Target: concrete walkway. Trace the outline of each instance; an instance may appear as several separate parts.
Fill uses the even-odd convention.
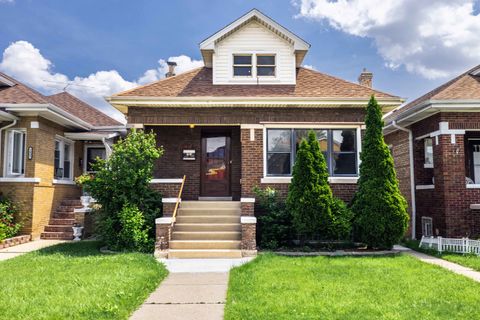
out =
[[[223,319],[224,308],[228,286],[228,273],[231,268],[247,262],[252,258],[247,259],[161,259],[159,261],[165,264],[170,273],[169,275],[132,316],[131,320],[153,320],[157,319],[168,320],[219,320]]]
[[[0,261],[10,259],[19,256],[23,254],[41,249],[47,247],[61,243],[66,242],[65,240],[37,240],[31,241],[26,243],[4,249],[0,249]]]
[[[465,276],[477,282],[480,282],[480,272],[474,270],[470,268],[462,266],[458,264],[419,252],[413,250],[402,246],[396,246],[393,248],[402,251],[426,263],[433,264],[444,268],[457,274]]]

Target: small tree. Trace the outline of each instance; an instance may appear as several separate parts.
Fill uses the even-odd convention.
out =
[[[366,130],[361,154],[360,177],[358,183],[358,190],[352,202],[352,209],[354,216],[354,230],[355,238],[371,247],[378,248],[390,248],[402,238],[408,226],[409,217],[407,211],[407,204],[400,192],[394,168],[394,162],[387,145],[385,144],[382,132],[383,124],[381,109],[373,95],[367,105]]]
[[[109,247],[116,250],[122,250],[126,249],[142,251],[152,251],[154,242],[154,221],[161,213],[161,195],[150,188],[150,182],[152,178],[154,162],[163,155],[163,150],[156,146],[155,134],[132,130],[125,139],[120,139],[113,147],[113,152],[107,160],[98,159],[94,165],[95,177],[85,182],[84,186],[98,202],[102,206],[98,213],[96,232]],[[143,236],[147,234],[147,240]]]
[[[297,232],[308,237],[318,234],[323,238],[334,239],[345,237],[349,234],[350,229],[349,218],[349,211],[341,201],[334,198],[330,187],[328,183],[328,170],[325,159],[321,151],[316,135],[314,131],[310,131],[308,135],[308,140],[302,139],[298,152],[297,151],[292,180],[287,198],[287,208],[293,217],[293,224]]]

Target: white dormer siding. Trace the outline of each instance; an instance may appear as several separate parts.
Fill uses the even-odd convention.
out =
[[[296,71],[296,57],[294,51],[294,45],[255,21],[252,21],[227,37],[216,43],[212,59],[213,77],[213,84],[219,85],[226,84],[295,84],[296,79],[295,75]],[[251,54],[253,67],[251,77],[239,76],[234,76],[233,71],[233,56],[236,54]],[[275,76],[256,76],[256,54],[270,54],[275,55]]]

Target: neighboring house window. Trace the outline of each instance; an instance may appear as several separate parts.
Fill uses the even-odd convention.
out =
[[[424,167],[427,168],[433,168],[434,164],[433,159],[433,139],[431,138],[426,138],[424,141],[424,150],[425,160]]]
[[[275,76],[275,55],[256,55],[256,60],[257,76]]]
[[[6,146],[6,176],[19,176],[24,175],[25,171],[25,156],[26,134],[24,130],[8,130],[6,136],[7,141]]]
[[[73,168],[72,164],[73,152],[73,145],[71,142],[60,139],[55,140],[54,163],[54,173],[55,179],[72,180]]]
[[[233,72],[234,76],[245,76],[249,77],[252,76],[252,55],[234,55],[233,58]]]
[[[325,158],[330,176],[357,176],[357,156],[356,133],[356,129],[315,129],[320,145],[321,150]],[[291,175],[296,153],[302,139],[307,137],[309,129],[267,129],[267,148],[266,152],[267,170],[266,174],[269,176],[289,176]]]
[[[104,159],[106,158],[106,152],[105,147],[97,146],[87,146],[86,149],[86,158],[85,171],[88,172],[94,172],[92,166],[95,162],[97,158]]]
[[[422,217],[422,235],[426,237],[434,236],[433,235],[433,219],[430,217]]]

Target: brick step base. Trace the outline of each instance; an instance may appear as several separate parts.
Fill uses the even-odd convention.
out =
[[[73,218],[56,218],[54,214],[54,218],[50,219],[50,225],[63,225],[70,226],[70,227],[74,225],[75,221],[75,219]]]
[[[41,235],[41,239],[49,239],[68,240],[73,240],[73,231],[71,232],[43,232]]]

